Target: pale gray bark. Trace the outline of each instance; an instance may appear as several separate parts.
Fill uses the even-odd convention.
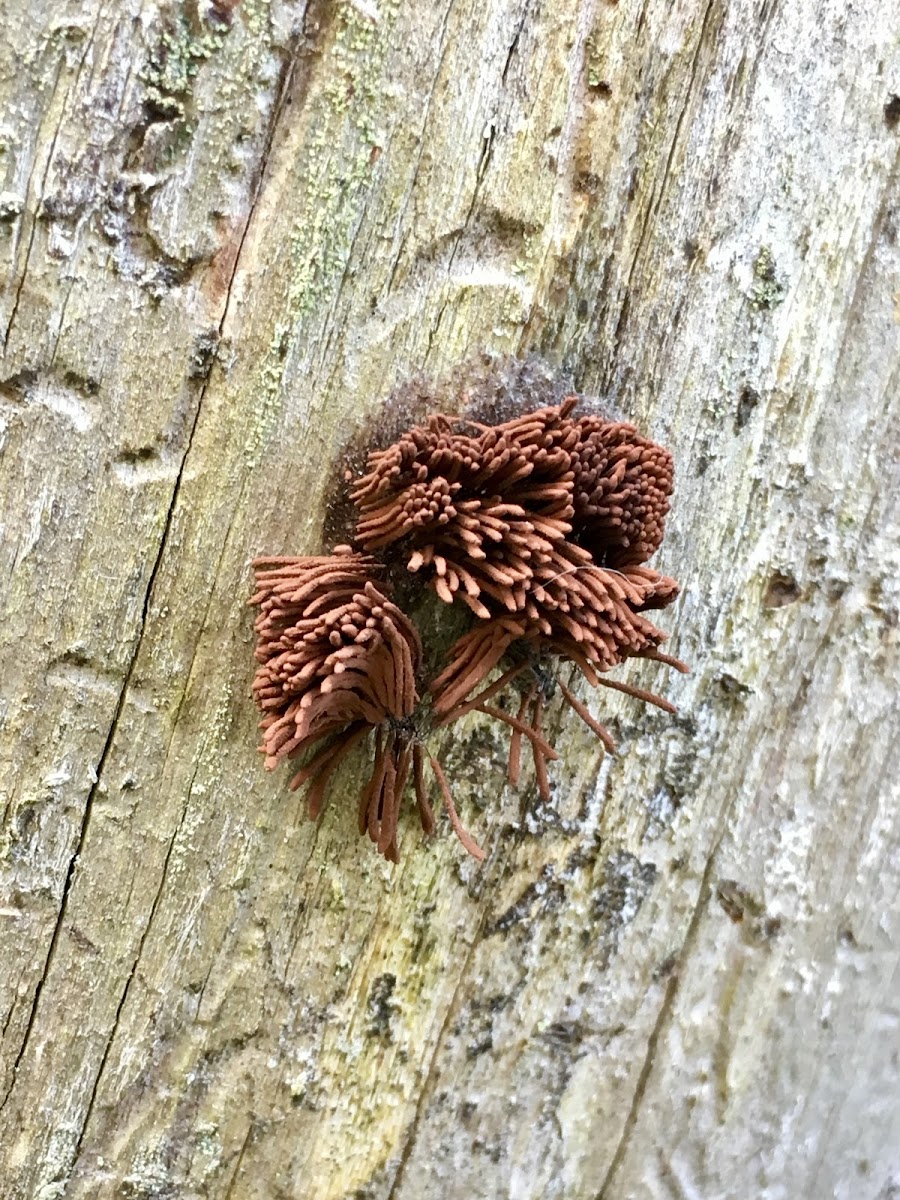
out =
[[[0,582],[4,655],[0,688],[0,1178],[7,1197],[306,1197],[723,1198],[886,1200],[900,1193],[900,808],[898,792],[898,178],[900,63],[895,17],[881,0],[544,0],[201,0],[0,0],[0,331]],[[256,553],[318,551],[329,475],[345,440],[376,416],[394,385],[421,370],[434,377],[480,350],[541,354],[673,448],[679,473],[672,528],[657,565],[684,582],[683,599],[661,619],[694,674],[674,680],[642,663],[622,676],[665,691],[680,705],[675,719],[606,693],[589,701],[617,732],[621,754],[611,761],[570,715],[554,714],[553,810],[504,786],[503,736],[473,719],[444,752],[462,814],[491,854],[483,868],[463,859],[447,828],[427,846],[407,818],[399,870],[382,863],[353,831],[354,780],[347,771],[319,828],[256,753],[248,560]]]

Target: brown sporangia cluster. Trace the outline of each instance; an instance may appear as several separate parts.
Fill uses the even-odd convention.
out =
[[[313,754],[290,783],[293,788],[309,782],[308,814],[318,817],[328,779],[347,752],[374,731],[374,769],[359,801],[359,827],[388,859],[397,860],[397,825],[403,791],[411,772],[423,830],[435,829],[424,776],[427,757],[453,827],[466,849],[480,860],[484,854],[461,826],[442,767],[424,748],[423,735],[478,709],[511,728],[509,780],[518,783],[523,737],[531,746],[540,794],[550,801],[547,761],[558,757],[542,733],[544,706],[555,688],[611,751],[613,739],[551,667],[561,661],[574,664],[591,685],[603,684],[674,712],[667,700],[605,676],[628,657],[652,658],[685,671],[685,665],[658,650],[665,637],[646,614],[675,600],[678,584],[645,565],[662,541],[674,470],[670,452],[641,436],[632,424],[575,413],[578,396],[496,425],[438,415],[404,433],[395,444],[369,454],[366,473],[352,485],[357,549],[340,545],[327,557],[256,559],[258,662],[254,693],[261,710],[266,767],[311,750]],[[450,649],[445,668],[430,681],[421,679],[422,647],[417,628],[387,595],[392,562],[425,583],[444,603],[465,605],[473,625]],[[522,692],[516,715],[488,702],[515,680]],[[499,677],[482,688],[493,670],[506,665]]]

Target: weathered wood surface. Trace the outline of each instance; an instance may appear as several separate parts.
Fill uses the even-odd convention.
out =
[[[3,257],[0,470],[2,641],[0,908],[0,1191],[4,1197],[430,1198],[890,1198],[900,1192],[900,796],[898,792],[898,180],[900,64],[896,25],[882,0],[544,0],[321,0],[207,0],[182,7],[155,0],[0,0],[0,251]],[[255,552],[318,550],[331,465],[344,441],[377,413],[394,384],[421,369],[434,375],[481,349],[541,353],[674,449],[679,470],[675,515],[658,564],[685,582],[684,598],[663,619],[695,673],[681,680],[638,664],[626,677],[665,689],[681,707],[677,720],[606,693],[590,702],[613,722],[622,753],[610,761],[572,720],[558,717],[553,809],[503,787],[503,738],[474,722],[448,757],[461,811],[491,855],[480,870],[447,833],[424,847],[410,818],[396,870],[354,836],[349,772],[318,828],[255,753],[248,562]]]

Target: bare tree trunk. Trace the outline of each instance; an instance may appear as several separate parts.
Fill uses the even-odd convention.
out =
[[[5,1198],[494,1198],[795,1197],[886,1200],[900,1194],[900,795],[898,791],[898,182],[900,54],[890,6],[879,0],[478,0],[184,0],[0,0],[0,251],[3,257],[0,490],[3,669],[0,715],[0,1191]],[[666,624],[695,673],[674,683],[640,663],[623,677],[667,690],[679,718],[602,697],[621,749],[613,760],[572,719],[556,713],[552,808],[505,787],[501,739],[473,717],[450,755],[459,808],[490,854],[483,868],[465,860],[445,827],[425,846],[407,818],[400,868],[387,866],[352,831],[355,782],[347,771],[319,827],[257,756],[248,562],[254,553],[319,551],[325,502],[342,445],[377,415],[394,385],[420,369],[435,377],[480,350],[541,354],[673,448],[679,473],[674,518],[658,564],[686,586]]]

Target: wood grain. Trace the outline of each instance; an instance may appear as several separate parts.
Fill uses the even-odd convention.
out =
[[[0,642],[0,1176],[11,1199],[563,1197],[567,1200],[800,1196],[887,1200],[900,1188],[900,790],[898,786],[898,158],[898,42],[878,1],[428,0],[212,0],[182,5],[156,0],[0,0],[0,331]],[[421,371],[435,380],[479,352],[537,354],[672,448],[678,469],[675,513],[657,565],[684,583],[682,600],[662,619],[691,677],[636,664],[622,678],[663,690],[680,706],[677,719],[610,692],[586,697],[618,737],[613,759],[572,716],[551,709],[553,805],[541,805],[528,771],[518,795],[504,785],[505,736],[475,713],[442,755],[463,819],[490,853],[483,868],[463,858],[444,818],[428,844],[407,814],[399,869],[384,864],[352,830],[357,763],[342,772],[320,826],[257,756],[248,561],[257,553],[316,552],[342,447],[376,420],[393,388]]]

